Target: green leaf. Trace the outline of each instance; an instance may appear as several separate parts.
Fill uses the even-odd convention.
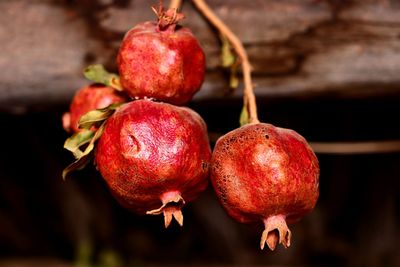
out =
[[[69,173],[76,170],[80,170],[84,168],[90,161],[93,155],[92,154],[92,150],[93,152],[95,142],[98,140],[104,131],[105,127],[105,126],[104,122],[100,127],[95,133],[93,137],[90,141],[88,145],[82,153],[81,153],[79,158],[74,162],[68,166],[63,170],[62,176],[64,180],[65,180]]]
[[[232,46],[229,40],[224,35],[220,35],[221,43],[221,61],[222,67],[226,68],[230,68],[230,70],[229,87],[232,89],[236,89],[239,85],[239,80],[238,76],[237,76],[239,63],[237,59],[237,55],[236,54],[231,51],[233,51]]]
[[[114,103],[104,108],[90,111],[83,115],[81,117],[78,123],[78,127],[82,129],[89,129],[93,126],[98,127],[115,112],[116,109],[122,105],[122,103]]]
[[[246,106],[243,106],[240,116],[240,126],[242,126],[249,123],[250,121],[250,119],[248,111]]]
[[[120,83],[120,79],[118,75],[116,74],[110,73],[106,70],[105,69],[103,65],[99,64],[94,64],[96,65],[91,65],[84,69],[84,76],[88,79],[95,82],[104,84],[113,88],[119,91],[122,91],[123,89]]]
[[[82,131],[77,133],[73,135],[66,140],[64,144],[64,148],[72,152],[75,158],[77,158],[81,157],[82,153],[80,149],[81,146],[90,142],[94,135],[94,131],[88,130],[84,130]]]
[[[231,44],[227,38],[223,35],[221,35],[220,38],[222,43],[221,50],[221,55],[222,67],[227,68],[232,66],[236,61],[236,56],[233,52],[232,54],[232,48]]]
[[[238,63],[237,65],[236,63],[231,66],[230,76],[230,80],[229,85],[231,89],[237,89],[239,85],[239,79],[237,75]]]
[[[79,127],[84,129],[83,131],[75,134],[71,137],[66,140],[64,147],[73,153],[76,159],[75,161],[64,169],[62,175],[63,179],[65,180],[69,173],[75,170],[79,170],[84,168],[91,160],[95,142],[99,139],[103,132],[105,127],[105,120],[109,118],[115,111],[119,107],[125,103],[118,103],[116,104],[112,104],[105,108],[100,109],[89,112],[82,116],[79,122]],[[89,129],[94,125],[99,128],[95,131]],[[80,148],[87,144],[83,152]]]

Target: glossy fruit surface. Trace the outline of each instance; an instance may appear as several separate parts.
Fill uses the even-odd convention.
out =
[[[277,243],[281,243],[286,247],[290,246],[291,233],[286,224],[297,221],[313,209],[317,201],[319,193],[319,167],[317,158],[304,138],[292,130],[276,127],[270,124],[259,123],[245,125],[226,134],[217,141],[212,158],[211,181],[221,203],[229,215],[241,223],[252,223],[263,222],[265,226],[261,241],[261,249],[267,243],[271,250],[275,249]]]
[[[164,214],[165,226],[169,225],[173,216],[182,226],[183,220],[181,208],[184,204],[193,200],[207,187],[211,154],[205,123],[197,113],[187,107],[179,107],[164,103],[159,103],[147,100],[137,100],[121,106],[108,120],[104,131],[98,143],[95,158],[97,167],[107,183],[112,193],[123,206],[139,214]]]
[[[142,98],[147,97],[177,105],[181,105],[187,103],[200,88],[204,79],[205,69],[205,55],[197,40],[188,28],[177,26],[173,20],[171,24],[161,27],[160,22],[152,22],[150,21],[139,24],[127,32],[122,42],[118,53],[117,62],[122,85],[129,95],[133,98],[137,97]]]
[[[70,105],[70,111],[64,114],[62,119],[63,121],[63,126],[66,131],[79,132],[78,123],[81,116],[92,110],[104,108],[114,103],[121,103],[127,101],[127,97],[123,94],[110,87],[99,84],[91,84],[93,85],[86,86],[77,91]]]

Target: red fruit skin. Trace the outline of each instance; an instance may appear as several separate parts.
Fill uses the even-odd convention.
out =
[[[196,198],[208,185],[209,168],[211,157],[211,152],[205,123],[197,113],[187,107],[179,107],[164,103],[158,103],[147,100],[138,100],[126,104],[117,110],[107,121],[105,130],[98,142],[95,157],[96,165],[109,187],[112,193],[121,205],[138,214],[145,214],[160,207],[165,196],[171,193],[183,198],[184,202],[189,202]],[[168,198],[166,202],[175,202]]]
[[[70,105],[70,112],[63,115],[63,123],[64,127],[67,131],[78,132],[82,130],[78,128],[78,123],[82,115],[83,115],[92,110],[104,108],[114,103],[121,103],[127,101],[127,97],[123,94],[110,87],[99,84],[93,84],[86,86],[77,91]]]
[[[268,218],[278,218],[279,223],[285,224],[284,220],[289,223],[294,223],[314,208],[319,195],[319,165],[316,156],[303,137],[292,130],[276,127],[270,124],[260,123],[246,125],[232,131],[221,137],[216,143],[212,157],[211,180],[214,188],[221,203],[229,215],[241,223],[253,223],[263,221],[267,225]],[[290,231],[288,231],[288,242],[285,246],[290,246]],[[276,247],[270,246],[271,250]],[[279,227],[275,227],[280,231]]]
[[[160,30],[156,22],[144,22],[136,26],[126,33],[119,50],[117,58],[117,62],[122,86],[131,97],[147,97],[177,105],[182,105],[190,101],[195,93],[199,90],[204,79],[205,69],[205,55],[197,40],[189,29],[184,27],[170,27],[165,30]]]

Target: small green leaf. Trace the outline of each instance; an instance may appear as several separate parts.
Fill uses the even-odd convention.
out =
[[[236,61],[236,56],[233,52],[232,54],[232,48],[231,44],[227,38],[223,35],[221,35],[220,38],[222,43],[221,50],[221,55],[222,67],[227,68],[231,67]]]
[[[64,148],[72,152],[75,158],[77,158],[81,157],[82,153],[81,149],[79,148],[85,144],[89,143],[94,135],[94,131],[88,130],[84,130],[82,131],[77,133],[73,135],[66,140],[64,144]]]
[[[243,106],[240,116],[240,126],[242,126],[249,123],[250,121],[249,114],[246,106]]]
[[[229,40],[224,35],[220,35],[221,43],[222,43],[221,48],[221,61],[222,67],[231,69],[230,70],[229,87],[232,89],[236,89],[239,85],[239,80],[238,76],[237,76],[239,63],[236,54],[231,51],[233,51],[232,46]]]
[[[237,75],[238,63],[237,65],[236,63],[231,66],[230,76],[230,80],[229,85],[231,89],[237,89],[239,85],[239,79]]]
[[[103,132],[105,128],[105,120],[109,118],[115,111],[119,107],[124,103],[118,103],[116,104],[112,104],[105,108],[91,111],[82,116],[79,122],[79,127],[84,129],[83,131],[76,134],[66,140],[64,147],[73,153],[76,159],[75,161],[64,169],[62,175],[64,181],[69,173],[75,170],[79,170],[85,167],[91,159],[91,155],[94,147],[95,142],[99,139]],[[89,129],[94,125],[99,128],[95,131]],[[87,144],[83,152],[80,148]]]
[[[82,153],[81,153],[79,158],[74,162],[68,166],[63,170],[62,176],[64,180],[65,180],[68,174],[73,171],[83,169],[90,161],[92,157],[92,150],[93,152],[95,142],[98,140],[104,131],[105,127],[105,126],[104,122],[100,127],[95,133],[93,137],[90,141],[88,145]]]
[[[122,105],[122,103],[114,103],[104,108],[90,111],[83,115],[81,117],[78,123],[78,127],[82,129],[89,129],[93,126],[98,127],[115,112],[116,109]]]
[[[96,65],[91,65],[84,69],[84,76],[88,79],[95,82],[104,84],[113,88],[119,91],[122,91],[123,89],[120,83],[120,79],[118,75],[116,74],[110,73],[106,70],[105,69],[103,65],[99,64],[94,64]]]

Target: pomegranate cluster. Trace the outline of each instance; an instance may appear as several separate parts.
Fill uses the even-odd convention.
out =
[[[66,147],[79,156],[88,154],[74,147],[76,143],[88,143],[79,141],[87,137],[94,139],[90,131],[100,132],[94,154],[96,166],[104,179],[113,195],[121,205],[136,213],[154,215],[163,214],[165,227],[169,226],[173,218],[182,226],[183,220],[181,209],[185,204],[195,199],[208,185],[211,154],[206,125],[200,115],[187,107],[175,106],[186,104],[200,88],[204,80],[205,66],[205,55],[197,40],[189,29],[176,25],[184,16],[173,9],[165,10],[161,7],[156,11],[158,22],[145,22],[137,25],[127,32],[121,44],[117,57],[117,65],[120,77],[119,82],[115,82],[115,76],[109,74],[101,67],[91,68],[89,75],[97,81],[107,81],[110,76],[110,84],[119,84],[123,92],[119,92],[109,87],[96,84],[88,86],[77,92],[70,106],[70,112],[65,114],[63,118],[64,128],[79,134],[77,138],[66,142]],[[116,103],[127,102],[111,112],[105,107]],[[81,167],[78,160],[70,169]],[[90,123],[99,121],[104,123],[99,125]],[[88,129],[81,129],[83,124]]]
[[[266,244],[273,251],[279,243],[289,248],[292,234],[287,224],[296,222],[313,209],[317,201],[319,193],[319,167],[317,158],[305,139],[293,130],[285,129],[264,123],[250,123],[228,133],[218,139],[211,153],[206,124],[198,113],[183,105],[189,102],[202,85],[205,71],[205,55],[198,42],[190,30],[177,24],[184,16],[173,9],[165,10],[161,7],[156,11],[158,22],[145,22],[137,25],[127,32],[121,44],[117,57],[119,76],[108,73],[100,66],[88,70],[88,78],[106,85],[96,83],[83,88],[76,93],[70,106],[70,111],[63,116],[63,127],[75,134],[65,142],[65,147],[75,155],[76,161],[64,170],[63,177],[71,171],[84,167],[93,151],[95,164],[116,200],[124,207],[138,214],[163,215],[166,228],[174,218],[182,227],[183,223],[182,207],[197,198],[206,188],[210,179],[219,201],[229,215],[241,223],[254,224],[263,224],[265,228],[260,241],[261,250]]]

